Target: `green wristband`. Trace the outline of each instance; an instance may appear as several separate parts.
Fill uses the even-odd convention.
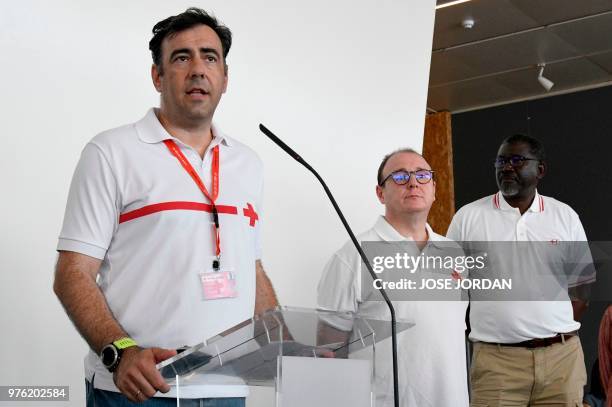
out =
[[[113,342],[117,349],[125,349],[133,346],[137,346],[137,344],[133,339],[128,337],[125,337]]]

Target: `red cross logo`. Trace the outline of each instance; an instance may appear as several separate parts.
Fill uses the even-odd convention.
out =
[[[250,219],[249,225],[253,227],[254,227],[256,222],[259,218],[257,213],[254,210],[253,206],[249,203],[247,203],[247,208],[243,208],[243,214],[245,217],[249,217]]]

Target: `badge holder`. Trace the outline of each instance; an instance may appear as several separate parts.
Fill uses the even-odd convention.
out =
[[[203,300],[207,301],[212,300],[231,298],[236,298],[238,295],[236,287],[236,280],[233,271],[230,269],[223,269],[219,267],[219,259],[214,260],[212,269],[206,272],[199,272],[199,278],[202,292]]]

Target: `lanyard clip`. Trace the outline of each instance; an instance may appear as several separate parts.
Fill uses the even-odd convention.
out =
[[[212,266],[214,271],[219,271],[220,269],[220,258],[218,255],[215,260],[213,260]]]
[[[216,229],[219,229],[219,218],[217,208],[215,204],[213,204],[212,207],[212,212],[214,224]]]

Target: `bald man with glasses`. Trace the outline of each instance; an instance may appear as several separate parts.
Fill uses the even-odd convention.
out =
[[[414,327],[398,334],[399,393],[401,406],[436,407],[468,407],[467,378],[465,356],[465,315],[467,303],[459,301],[411,301],[407,299],[403,301],[393,300],[397,318],[416,322]],[[385,208],[384,215],[379,217],[373,227],[357,237],[360,242],[401,242],[415,245],[419,253],[427,253],[431,244],[450,241],[435,233],[427,223],[428,214],[435,199],[435,173],[424,158],[412,149],[402,149],[385,156],[379,167],[377,178],[376,195]],[[350,241],[333,255],[324,269],[318,288],[318,308],[325,310],[358,313],[381,319],[389,319],[388,307],[382,301],[369,300],[361,289],[361,259]],[[388,339],[377,345],[375,364],[375,389],[377,406],[393,406],[393,382],[390,343]],[[364,281],[372,281],[364,268]]]

